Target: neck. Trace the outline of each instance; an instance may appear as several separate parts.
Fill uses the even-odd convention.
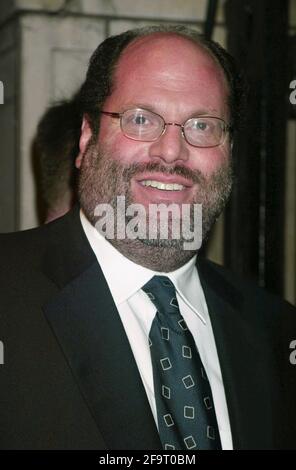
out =
[[[185,250],[178,247],[171,246],[149,245],[143,241],[138,239],[134,240],[126,239],[122,240],[115,239],[111,240],[108,240],[121,254],[135,263],[154,271],[165,272],[170,272],[179,268],[188,262],[196,253],[196,251]]]

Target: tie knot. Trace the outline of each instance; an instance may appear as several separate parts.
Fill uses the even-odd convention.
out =
[[[173,283],[168,277],[164,276],[155,276],[144,285],[142,289],[148,296],[155,306],[159,312],[164,314],[169,313],[173,314],[179,312],[179,308],[178,303],[176,296],[176,291]]]

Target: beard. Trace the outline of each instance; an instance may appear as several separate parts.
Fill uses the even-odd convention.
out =
[[[120,158],[115,159],[113,155],[101,145],[99,149],[95,143],[91,142],[82,159],[78,184],[78,195],[81,207],[88,220],[95,226],[97,222],[96,207],[101,204],[108,204],[113,210],[115,226],[117,226],[117,203],[119,195],[125,197],[126,206],[137,203],[133,198],[131,190],[131,181],[134,176],[138,176],[145,172],[158,172],[169,175],[179,175],[193,182],[196,186],[196,190],[190,202],[190,226],[194,231],[193,204],[202,204],[202,241],[206,239],[212,227],[224,208],[231,192],[233,180],[233,170],[231,160],[227,161],[209,177],[205,177],[199,170],[192,170],[182,166],[168,167],[156,162],[142,163],[133,163],[129,165],[120,164]],[[125,256],[135,262],[155,271],[168,272],[176,269],[184,264],[195,254],[197,250],[184,249],[184,240],[181,235],[176,239],[171,236],[172,216],[169,216],[169,237],[161,238],[158,228],[156,239],[147,237],[132,239],[128,237],[120,238],[115,236],[109,239],[110,243]],[[127,227],[130,218],[125,214],[120,218]],[[145,222],[149,223],[149,217],[147,213]]]

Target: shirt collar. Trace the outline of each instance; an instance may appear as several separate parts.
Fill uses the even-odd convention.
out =
[[[168,273],[157,272],[144,267],[130,260],[123,255],[109,242],[99,232],[87,219],[82,210],[80,210],[80,217],[83,229],[94,252],[100,265],[109,287],[117,308],[122,302],[126,301],[138,291],[155,275],[164,275],[170,278],[183,301],[197,314],[204,324],[206,324],[207,310],[203,292],[196,267],[196,255],[185,264],[176,270]]]

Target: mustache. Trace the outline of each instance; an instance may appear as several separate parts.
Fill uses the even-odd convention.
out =
[[[122,176],[125,182],[127,182],[134,176],[146,172],[159,172],[168,175],[176,175],[181,176],[195,183],[200,183],[204,181],[204,177],[200,170],[196,170],[194,171],[182,166],[178,165],[172,167],[168,167],[162,164],[155,162],[150,162],[148,163],[134,163],[124,168]]]

